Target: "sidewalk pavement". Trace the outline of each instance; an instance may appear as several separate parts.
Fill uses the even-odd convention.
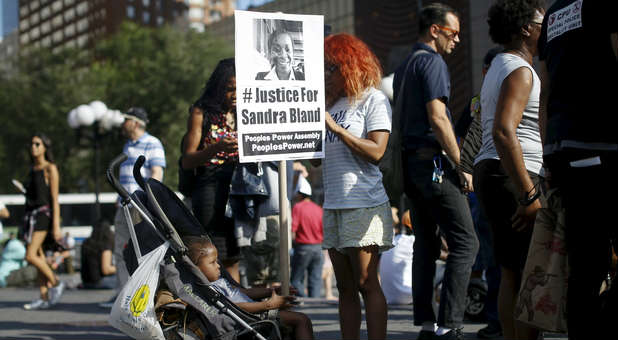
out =
[[[23,305],[38,297],[38,288],[0,288],[0,339],[130,339],[108,324],[107,319],[110,310],[101,308],[97,305],[108,300],[114,295],[114,290],[89,290],[67,289],[59,303],[50,310],[25,311]],[[303,303],[297,310],[308,314],[312,320],[316,339],[340,339],[337,302],[330,302],[323,299],[304,299]],[[420,327],[413,326],[411,304],[400,306],[389,306],[388,339],[416,339]],[[476,332],[485,324],[466,323],[464,327],[466,338],[476,339]],[[565,335],[546,334],[544,339],[566,339]],[[361,339],[367,338],[365,321],[362,325]]]

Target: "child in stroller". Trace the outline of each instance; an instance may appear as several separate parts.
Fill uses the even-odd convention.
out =
[[[283,325],[293,328],[294,339],[314,339],[311,320],[305,314],[288,310],[294,303],[296,297],[290,296],[281,296],[276,293],[275,289],[265,288],[253,288],[247,289],[231,284],[226,278],[221,276],[220,266],[218,262],[218,251],[209,238],[198,236],[187,236],[182,239],[188,250],[188,255],[191,260],[202,272],[217,290],[245,311],[254,314],[258,314],[265,313],[268,319],[279,319]],[[263,301],[255,301],[264,299]]]

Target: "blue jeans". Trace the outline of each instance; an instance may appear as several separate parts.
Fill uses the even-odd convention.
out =
[[[420,325],[424,322],[436,322],[436,317],[432,308],[433,278],[435,271],[435,262],[440,252],[440,234],[445,238],[449,251],[442,287],[437,322],[440,327],[459,328],[463,322],[468,285],[472,268],[479,246],[466,196],[461,192],[458,175],[446,158],[442,157],[444,169],[443,183],[436,183],[431,180],[434,167],[432,159],[419,159],[415,155],[404,152],[403,157],[405,193],[412,202],[411,216],[415,236],[413,264],[413,309],[415,325]]]
[[[321,244],[295,244],[291,264],[291,283],[296,289],[297,287],[300,296],[305,296],[304,291],[305,272],[308,271],[308,296],[314,298],[321,297],[323,257]]]
[[[485,271],[485,275],[488,288],[485,303],[485,315],[489,323],[499,323],[498,319],[497,300],[501,274],[500,269],[494,258],[492,234],[491,233],[491,228],[477,198],[475,192],[468,193],[470,207],[476,231],[480,246],[473,268],[476,271]]]

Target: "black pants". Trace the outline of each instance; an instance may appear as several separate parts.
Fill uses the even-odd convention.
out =
[[[443,156],[442,163],[445,167],[445,173],[442,184],[431,181],[434,165],[432,160],[425,160],[403,153],[405,193],[412,202],[411,217],[415,235],[412,284],[413,288],[413,308],[415,325],[420,325],[424,322],[436,322],[436,317],[432,308],[433,282],[436,267],[435,262],[440,252],[440,233],[445,237],[449,250],[442,286],[438,319],[438,325],[450,328],[460,328],[463,321],[467,291],[472,266],[479,248],[479,243],[475,232],[467,198],[461,191],[457,173]]]
[[[195,216],[212,239],[218,251],[220,257],[222,261],[234,261],[239,258],[240,252],[234,233],[234,220],[225,216],[225,211],[230,189],[231,175],[231,171],[218,171],[218,172],[206,175],[199,176],[194,190],[192,196],[192,209]]]
[[[565,211],[565,221],[569,274],[567,302],[569,339],[607,339],[616,337],[616,315],[610,315],[602,312],[599,294],[601,282],[608,274],[610,255],[610,240],[618,237],[618,221],[616,217],[618,186],[618,152],[601,155],[601,164],[582,168],[572,167],[570,161],[584,158],[566,154],[558,157],[548,164],[552,179],[552,186],[558,187],[562,195],[562,200]],[[594,157],[595,153],[586,153],[585,158]]]

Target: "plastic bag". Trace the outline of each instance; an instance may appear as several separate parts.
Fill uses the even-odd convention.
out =
[[[139,266],[122,289],[117,298],[112,308],[109,319],[110,324],[127,335],[135,339],[165,339],[161,328],[157,320],[154,309],[154,297],[158,284],[159,278],[160,264],[170,244],[166,242],[141,258]]]

